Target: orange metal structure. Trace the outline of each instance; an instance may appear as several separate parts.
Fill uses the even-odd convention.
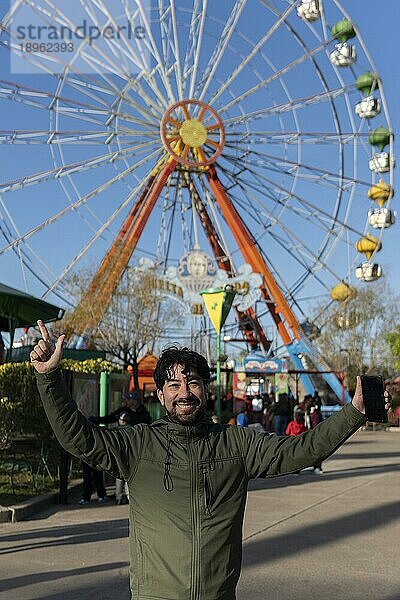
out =
[[[124,270],[129,261],[160,194],[177,165],[187,171],[186,180],[194,201],[195,208],[208,239],[219,267],[233,276],[233,268],[192,179],[189,174],[195,167],[206,175],[212,192],[244,258],[254,270],[263,276],[262,293],[284,345],[300,338],[300,326],[265,261],[255,241],[226,192],[218,176],[214,162],[221,154],[225,138],[224,126],[218,114],[208,105],[192,99],[180,101],[168,109],[161,123],[161,136],[170,157],[156,167],[132,209],[122,225],[121,229],[73,316],[71,326],[76,334],[81,334],[95,328],[101,319]],[[250,317],[265,350],[271,346],[252,308],[239,314],[239,318]],[[256,344],[253,332],[244,330],[244,334],[251,346]],[[196,118],[192,118],[190,110],[199,110]],[[208,149],[213,148],[209,157],[202,146]],[[202,121],[208,117],[208,124]]]
[[[230,276],[234,276],[234,269],[229,258],[226,254],[223,248],[217,232],[209,216],[205,206],[201,198],[193,181],[190,179],[188,183],[190,191],[194,201],[195,208],[201,223],[209,241],[219,268],[227,272]],[[245,311],[235,309],[239,323],[245,324],[248,319],[253,327],[247,328],[244,324],[240,328],[251,348],[257,348],[259,341],[266,352],[269,350],[271,343],[267,338],[263,329],[257,318],[255,310],[251,307]],[[258,340],[254,335],[254,330],[257,334]]]
[[[70,327],[77,334],[81,334],[96,327],[100,321],[109,303],[123,272],[126,267],[139,240],[150,214],[156,203],[158,198],[170,175],[174,170],[177,163],[170,157],[158,174],[152,173],[144,189],[124,223],[115,241],[108,252],[95,276],[73,315]]]

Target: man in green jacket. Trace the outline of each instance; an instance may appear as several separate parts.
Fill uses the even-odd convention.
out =
[[[359,379],[353,401],[314,429],[296,437],[280,437],[240,427],[215,424],[205,416],[210,370],[204,357],[186,348],[170,347],[162,353],[154,373],[158,397],[168,416],[153,423],[108,430],[94,425],[80,413],[65,387],[59,367],[64,336],[59,337],[54,348],[44,323],[38,321],[43,338],[31,352],[31,361],[37,372],[38,386],[48,418],[61,445],[69,452],[97,469],[106,471],[128,482],[130,497],[130,575],[132,600],[234,600],[241,567],[242,549],[242,528],[249,480],[258,477],[271,477],[295,472],[325,459],[365,422],[363,398]]]

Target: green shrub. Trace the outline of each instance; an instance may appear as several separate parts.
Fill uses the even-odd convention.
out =
[[[37,388],[34,370],[29,362],[21,363],[8,363],[0,366],[0,397],[3,401],[0,410],[0,418],[2,423],[12,423],[14,428],[13,435],[34,435],[43,440],[52,437],[52,433],[43,409]],[[70,359],[64,359],[60,366],[65,370],[83,373],[98,373],[102,371],[113,372],[121,372],[120,368],[114,364],[102,359],[90,359],[83,361],[77,361]]]
[[[75,372],[85,373],[98,374],[102,372],[113,373],[117,372],[118,373],[122,373],[122,368],[115,364],[100,358],[96,359],[89,359],[82,361],[78,361],[71,359],[63,359],[61,362],[61,368],[65,370],[69,370]]]

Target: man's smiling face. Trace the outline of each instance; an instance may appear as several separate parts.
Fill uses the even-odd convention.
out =
[[[178,364],[171,366],[170,375],[164,384],[162,390],[157,390],[158,399],[167,411],[172,421],[185,425],[192,425],[199,421],[205,413],[206,407],[206,387],[203,381],[195,371],[186,372],[184,366]]]

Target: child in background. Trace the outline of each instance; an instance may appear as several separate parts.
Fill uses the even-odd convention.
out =
[[[303,432],[307,431],[304,420],[305,415],[303,410],[298,409],[294,411],[294,419],[288,423],[285,432],[287,436],[298,436]],[[297,471],[293,474],[300,474],[300,471]]]
[[[304,412],[300,410],[296,410],[294,414],[294,419],[289,422],[286,428],[285,433],[287,435],[297,436],[306,431],[307,431],[304,421]]]

